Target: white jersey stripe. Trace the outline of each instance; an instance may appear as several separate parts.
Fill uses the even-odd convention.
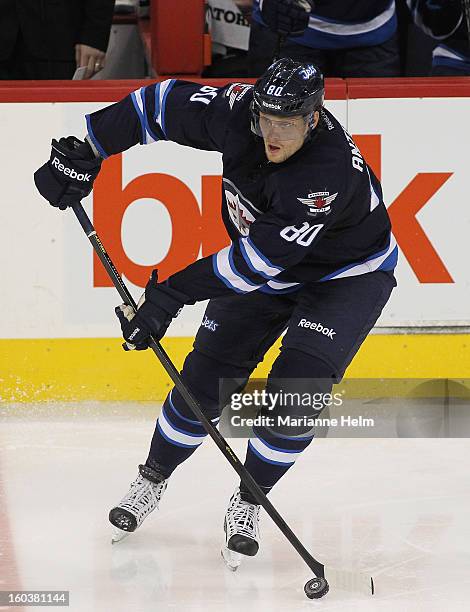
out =
[[[434,49],[433,54],[433,58],[441,57],[461,61],[466,61],[466,57],[441,45],[439,45]]]
[[[216,257],[217,267],[219,273],[223,281],[224,279],[233,287],[242,292],[250,292],[259,288],[263,285],[259,285],[249,282],[239,275],[235,269],[231,266],[230,259],[230,249],[233,247],[226,247],[217,253]]]
[[[309,28],[328,34],[344,36],[351,36],[369,33],[382,27],[394,17],[395,13],[395,2],[393,1],[387,9],[379,15],[368,21],[359,23],[349,24],[343,22],[327,21],[315,16],[311,15],[309,21]]]
[[[366,165],[366,167],[369,181],[371,200],[370,201],[370,209],[371,213],[380,203],[380,200],[375,191],[373,187],[372,182],[370,176],[369,170]]]
[[[336,274],[334,273],[327,277],[328,280],[350,277],[368,273],[377,270],[381,265],[397,247],[397,244],[393,234],[391,234],[389,246],[385,252],[378,256],[356,265],[348,268]]]
[[[300,283],[294,282],[272,281],[268,281],[267,284],[269,287],[275,290],[281,290],[286,289],[292,287],[298,286]]]
[[[165,109],[165,100],[167,92],[173,85],[175,81],[174,79],[168,79],[160,83],[159,91],[158,96],[159,100],[159,104],[158,113],[156,117],[156,121],[161,128],[166,137],[164,117]]]
[[[145,100],[145,88],[143,87],[138,90],[134,91],[131,95],[140,112],[139,117],[142,125],[143,131],[144,144],[150,144],[156,141],[148,129],[148,120],[146,115]]]
[[[253,269],[263,275],[267,275],[269,277],[274,277],[284,270],[283,268],[275,266],[256,249],[248,236],[240,239],[242,253],[251,265]]]

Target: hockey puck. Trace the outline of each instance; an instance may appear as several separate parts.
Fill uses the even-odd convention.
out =
[[[322,597],[327,594],[329,590],[329,586],[327,580],[322,577],[317,577],[310,580],[305,584],[304,589],[306,596],[310,599],[318,599]]]

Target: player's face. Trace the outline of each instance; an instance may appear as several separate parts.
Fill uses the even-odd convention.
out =
[[[283,118],[278,116],[260,113],[259,124],[263,136],[266,155],[269,161],[276,163],[280,163],[286,160],[300,149],[304,143],[308,130],[308,120],[303,116],[296,116],[287,118]],[[318,121],[319,113],[315,111],[313,124],[315,128]]]

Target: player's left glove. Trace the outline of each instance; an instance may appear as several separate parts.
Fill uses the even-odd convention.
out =
[[[173,318],[178,315],[180,310],[185,304],[190,302],[188,296],[162,283],[158,283],[158,272],[154,269],[144,292],[139,301],[137,311],[128,305],[123,304],[114,309],[120,322],[123,336],[126,342],[125,350],[144,350],[148,348],[151,334],[155,340],[160,340],[164,335]]]
[[[301,36],[308,26],[310,14],[314,4],[313,0],[260,0],[260,9],[263,20],[270,29],[284,36]]]

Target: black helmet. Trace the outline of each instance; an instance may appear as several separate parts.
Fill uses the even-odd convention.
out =
[[[314,111],[320,111],[324,100],[324,81],[322,73],[314,64],[307,62],[297,62],[289,58],[284,58],[274,62],[256,82],[253,92],[253,100],[251,104],[252,120],[251,130],[256,134],[261,135],[259,128],[259,113],[263,112],[267,114],[287,117],[296,115],[313,116]]]

